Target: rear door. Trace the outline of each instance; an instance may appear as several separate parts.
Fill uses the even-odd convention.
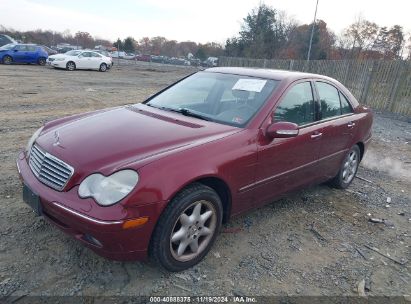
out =
[[[300,126],[299,133],[296,137],[288,138],[278,138],[271,140],[264,137],[263,139],[258,141],[258,165],[255,191],[256,199],[259,203],[265,203],[281,194],[303,185],[309,184],[318,178],[318,159],[320,150],[321,128],[316,122],[316,115],[314,98],[312,84],[310,81],[302,81],[292,85],[286,92],[273,110],[272,116],[264,123],[262,133],[265,127],[274,122],[283,121],[295,123]]]
[[[100,67],[101,62],[102,64],[102,56],[99,54],[95,52],[92,52],[91,55],[91,60],[92,68],[95,69],[99,69]]]
[[[29,45],[27,46],[26,47],[26,61],[32,63],[37,63],[38,56],[37,51],[37,47],[35,46]]]
[[[320,109],[319,113],[320,124],[323,128],[319,161],[319,169],[324,178],[331,178],[335,176],[346,154],[351,147],[353,138],[353,133],[355,126],[353,111],[348,99],[332,84],[324,81],[316,81],[315,85],[318,96]]]

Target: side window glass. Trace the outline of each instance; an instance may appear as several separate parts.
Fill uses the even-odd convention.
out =
[[[274,121],[284,121],[296,123],[297,125],[301,125],[313,122],[315,121],[314,110],[314,102],[312,90],[310,82],[304,82],[295,85],[288,91],[276,109],[274,113]]]
[[[342,115],[343,114],[348,114],[353,112],[353,111],[350,104],[345,96],[340,92],[341,108]]]
[[[341,115],[341,110],[339,94],[337,89],[333,86],[329,84],[322,82],[316,82],[316,84],[321,104],[321,109],[322,119],[324,119],[332,117]]]
[[[36,51],[36,47],[34,46],[27,46],[27,51],[31,52],[35,52]]]
[[[17,45],[15,48],[16,50],[21,51],[26,51],[26,49],[27,51],[26,46],[22,45]]]

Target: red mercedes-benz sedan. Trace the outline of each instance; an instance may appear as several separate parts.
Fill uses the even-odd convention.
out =
[[[309,185],[327,181],[339,188],[345,188],[352,182],[371,137],[372,114],[369,109],[360,105],[351,93],[336,80],[321,75],[262,69],[228,68],[212,68],[189,76],[168,87],[142,103],[77,115],[48,122],[33,135],[26,148],[18,154],[17,165],[23,184],[23,198],[36,212],[102,256],[119,260],[152,258],[170,271],[180,271],[200,262],[210,249],[223,223],[231,217],[270,202],[290,191]]]

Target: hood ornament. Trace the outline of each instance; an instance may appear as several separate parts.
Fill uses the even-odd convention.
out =
[[[57,131],[54,132],[54,136],[55,142],[54,141],[53,146],[60,146],[60,142],[59,139],[60,141],[59,132]]]

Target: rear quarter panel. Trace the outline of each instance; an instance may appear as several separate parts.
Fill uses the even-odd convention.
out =
[[[354,143],[352,144],[359,143],[364,143],[365,152],[367,148],[372,136],[372,132],[373,114],[370,108],[365,107],[360,105],[356,108],[355,113],[357,128],[355,128],[354,137],[353,135]]]

